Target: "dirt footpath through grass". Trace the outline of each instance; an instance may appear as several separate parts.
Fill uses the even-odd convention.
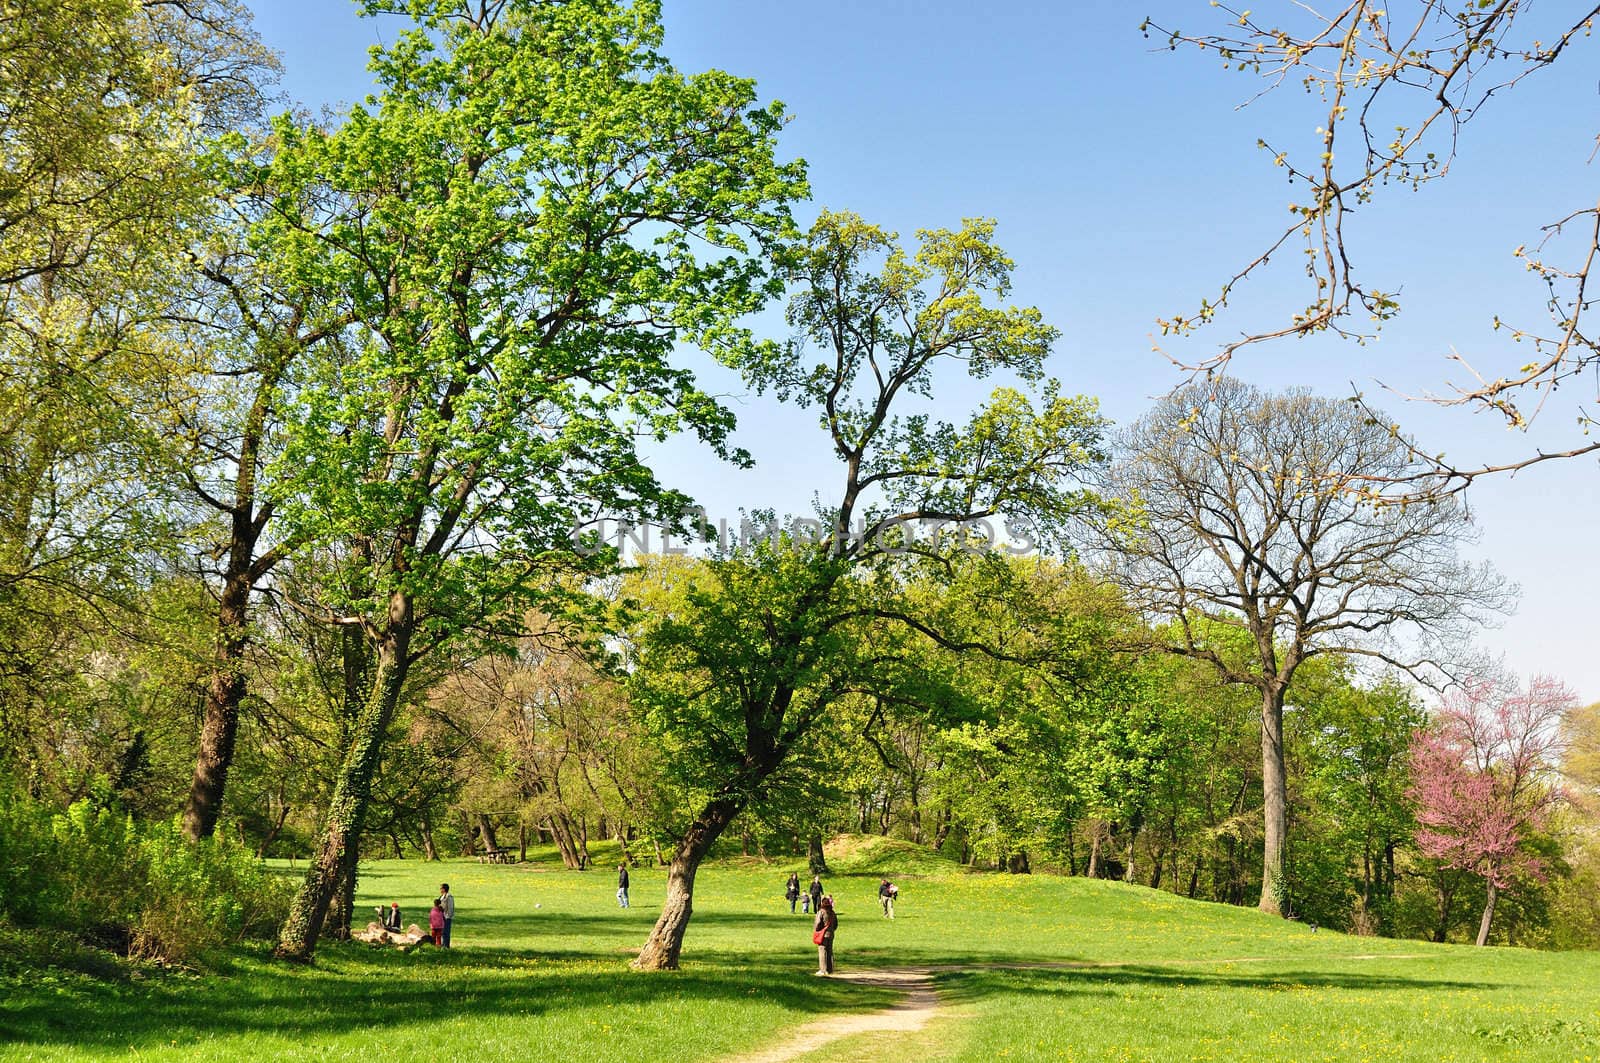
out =
[[[1044,961],[930,965],[869,969],[832,975],[835,980],[901,990],[905,995],[901,1002],[881,1011],[858,1014],[825,1016],[800,1026],[781,1041],[765,1049],[732,1057],[742,1063],[789,1063],[834,1042],[863,1034],[895,1035],[918,1032],[940,1013],[941,1002],[933,981],[936,974],[982,969],[998,970],[1113,968],[1131,965],[1115,961]],[[1145,961],[1135,966],[1180,966],[1274,962],[1279,957],[1241,957]],[[1400,959],[1416,958],[1422,954],[1355,954],[1330,959],[1355,960]]]
[[[939,999],[933,984],[934,967],[905,967],[873,969],[836,974],[833,978],[858,984],[899,989],[906,995],[902,1001],[884,1010],[862,1014],[828,1016],[814,1020],[793,1031],[782,1041],[764,1050],[735,1057],[743,1063],[786,1063],[840,1039],[868,1033],[899,1034],[918,1031],[934,1016],[939,1006]]]

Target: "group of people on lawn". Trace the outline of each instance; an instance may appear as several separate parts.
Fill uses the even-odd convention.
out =
[[[833,948],[838,919],[832,896],[825,893],[819,874],[814,876],[808,888],[802,890],[798,873],[791,873],[785,888],[785,897],[790,904],[792,914],[798,902],[804,914],[816,913],[813,920],[813,941],[818,947],[819,968],[816,974],[826,976],[834,973]],[[884,917],[893,920],[894,907],[899,891],[899,887],[886,878],[880,880],[878,896]]]
[[[814,876],[808,888],[802,890],[798,873],[791,873],[785,887],[785,895],[793,914],[798,903],[805,914],[815,913],[813,924],[813,942],[818,946],[819,962],[818,976],[834,974],[833,946],[838,920],[832,896],[825,894],[820,876]],[[429,912],[429,927],[433,945],[449,949],[455,903],[448,884],[443,882]],[[885,918],[892,920],[899,888],[884,877],[880,882],[878,897]],[[378,907],[382,928],[393,933],[402,933],[402,913],[396,900],[388,908]],[[625,862],[618,865],[617,900],[619,907],[626,909],[629,905],[630,876]]]
[[[448,883],[441,883],[439,896],[435,899],[429,913],[430,936],[434,945],[444,948],[450,948],[451,933],[455,904]],[[388,909],[377,906],[383,930],[398,934],[403,932],[402,913],[397,901],[393,901]]]

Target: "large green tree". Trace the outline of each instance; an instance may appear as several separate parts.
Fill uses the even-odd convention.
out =
[[[571,530],[598,513],[674,521],[688,501],[661,487],[637,454],[634,442],[688,425],[718,448],[732,420],[672,359],[677,344],[691,341],[739,356],[749,337],[735,323],[769,296],[768,244],[789,234],[787,202],[804,192],[802,168],[773,158],[782,109],[758,102],[752,83],[716,71],[685,76],[662,57],[658,5],[597,0],[568,3],[367,2],[366,11],[405,11],[418,25],[373,54],[379,93],[330,132],[280,120],[270,185],[291,188],[296,178],[329,190],[317,205],[289,195],[257,231],[292,276],[336,294],[351,307],[353,359],[312,364],[301,377],[278,472],[286,534],[340,546],[341,567],[303,607],[359,634],[370,652],[369,679],[308,872],[280,938],[279,955],[307,959],[364,821],[382,740],[414,662],[453,643],[504,638],[497,625],[586,559],[570,545]]]
[[[974,377],[1009,371],[1025,385],[1038,384],[1055,332],[1035,309],[1002,306],[1013,265],[993,240],[993,223],[969,220],[960,230],[921,231],[915,252],[902,250],[894,235],[851,214],[824,212],[792,259],[789,318],[797,337],[783,348],[757,348],[739,364],[753,387],[814,409],[841,478],[812,521],[713,565],[717,585],[692,597],[690,607],[641,636],[641,673],[679,672],[680,680],[644,691],[663,729],[677,737],[681,757],[700,780],[703,803],[678,840],[661,915],[635,964],[642,969],[676,968],[691,912],[695,874],[711,845],[826,718],[832,702],[860,694],[916,699],[924,677],[901,641],[939,634],[899,595],[895,569],[915,558],[936,559],[967,547],[976,521],[1030,522],[1041,539],[1088,498],[1080,479],[1099,457],[1100,420],[1091,400],[1064,397],[1049,383],[1037,404],[1020,388],[1002,387],[960,427],[934,419],[920,403],[936,389],[941,367],[956,365]],[[885,621],[903,630],[893,637],[877,633]]]
[[[170,533],[187,516],[163,484],[167,441],[151,416],[178,368],[160,323],[170,309],[168,295],[189,271],[188,252],[212,211],[211,186],[199,157],[203,142],[256,112],[274,65],[250,30],[247,11],[229,0],[177,4],[117,0],[41,0],[0,4],[0,632],[0,743],[25,752],[40,716],[38,700],[77,666],[70,658],[75,631],[121,623],[142,587],[162,574],[153,560],[184,552]]]

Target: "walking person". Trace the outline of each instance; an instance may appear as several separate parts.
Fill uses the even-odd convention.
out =
[[[878,894],[884,917],[891,920],[894,918],[894,902],[899,889],[886,878],[881,880]]]
[[[629,908],[629,888],[630,882],[629,873],[625,862],[619,863],[618,872],[617,900],[620,908],[625,909]]]
[[[440,898],[436,898],[429,913],[429,923],[432,940],[434,945],[442,947],[447,945],[447,936],[448,921],[444,914]]]
[[[829,976],[834,973],[833,950],[835,934],[838,923],[831,895],[820,898],[814,925],[813,941],[818,946],[819,968],[816,974],[820,976]]]
[[[820,912],[821,901],[824,894],[824,890],[819,875],[814,875],[808,890],[811,903],[811,910],[814,912]]]
[[[785,891],[785,897],[790,904],[791,914],[795,913],[797,903],[801,895],[800,881],[797,873],[792,872],[787,881]]]
[[[454,899],[448,883],[441,883],[440,888],[440,896],[435,902],[437,907],[441,910],[443,921],[441,946],[449,949],[451,941],[451,927],[453,922],[454,908]],[[432,917],[430,913],[430,926]]]

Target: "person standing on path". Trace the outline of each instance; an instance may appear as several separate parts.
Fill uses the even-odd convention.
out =
[[[617,901],[620,908],[625,909],[629,908],[629,888],[630,882],[629,873],[625,862],[618,865],[618,873]]]
[[[819,876],[815,875],[814,876],[808,890],[811,902],[811,910],[820,914],[820,905],[824,894],[824,890]]]
[[[455,904],[448,883],[442,883],[440,887],[440,897],[435,901],[436,905],[442,912],[443,921],[441,946],[449,949],[451,940],[451,930]]]
[[[834,974],[833,953],[834,939],[838,922],[831,895],[821,897],[814,923],[814,940],[818,946],[819,968],[816,975],[827,976]]]
[[[800,881],[797,873],[792,872],[786,884],[785,897],[791,906],[791,914],[795,913],[797,903],[801,894]]]

